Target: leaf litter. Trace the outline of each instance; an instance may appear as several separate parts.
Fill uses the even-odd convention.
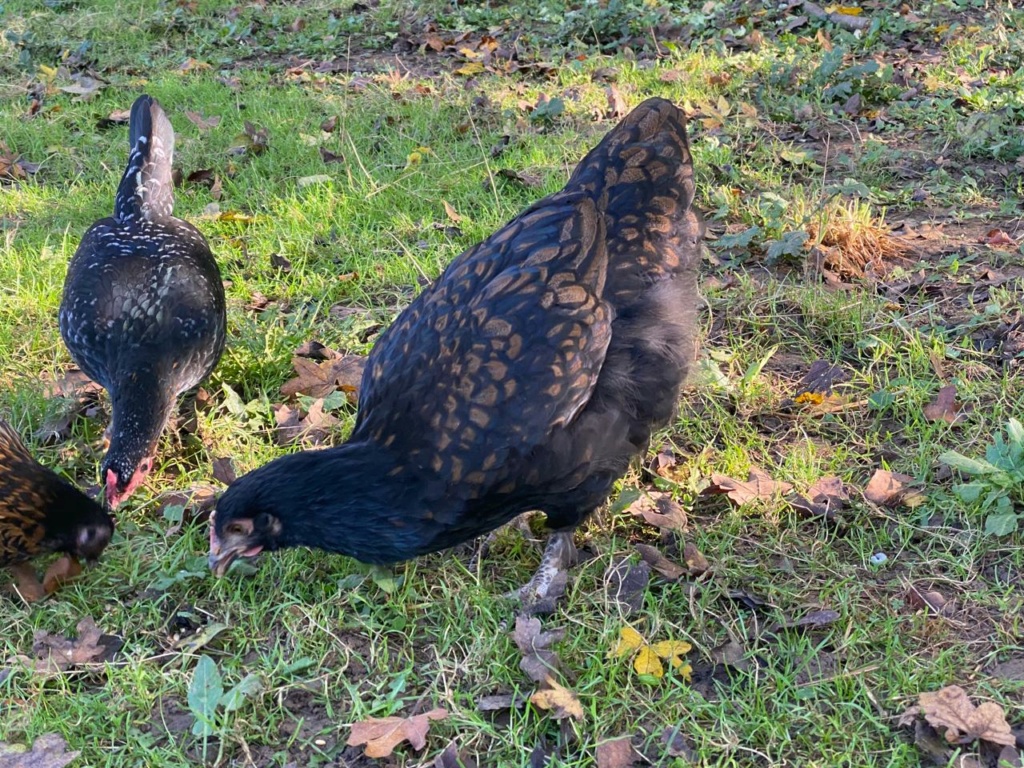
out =
[[[633,748],[630,737],[625,736],[606,741],[598,745],[596,751],[596,762],[597,768],[630,768],[634,763],[635,759],[639,757]]]
[[[12,745],[0,741],[0,768],[63,768],[68,765],[80,755],[79,751],[67,752],[67,742],[59,734],[51,733],[40,736],[35,740],[30,748],[24,745]]]
[[[531,681],[538,683],[544,682],[552,673],[560,670],[560,660],[556,652],[549,647],[564,638],[565,632],[564,627],[543,632],[540,618],[521,616],[517,617],[512,637],[522,656],[519,666]]]
[[[582,706],[574,692],[559,683],[549,676],[544,682],[541,688],[531,696],[530,701],[539,708],[548,710],[553,718],[557,720],[570,718],[583,719],[584,713]]]
[[[752,466],[749,471],[748,479],[744,481],[734,479],[726,475],[716,473],[711,475],[711,484],[705,489],[704,494],[724,494],[739,507],[756,500],[768,500],[789,492],[793,487],[791,483],[773,480],[768,474],[756,466]]]
[[[612,560],[604,575],[607,596],[611,604],[616,606],[625,616],[638,611],[643,607],[644,599],[650,577],[651,567],[646,561],[642,560],[638,563],[632,564],[629,557]]]
[[[274,435],[275,442],[282,447],[299,441],[312,445],[320,445],[326,442],[339,423],[338,419],[324,410],[325,398],[318,398],[305,410],[282,404],[274,406],[276,429]]]
[[[662,529],[677,531],[686,531],[688,521],[686,512],[668,493],[658,492],[647,492],[642,494],[627,507],[626,511],[635,516],[641,517],[649,524]]]
[[[990,701],[974,706],[964,689],[956,685],[950,685],[936,692],[923,692],[919,694],[917,705],[910,708],[900,717],[899,724],[904,727],[914,724],[918,715],[923,715],[928,724],[937,730],[944,729],[946,741],[951,744],[966,744],[979,740],[1002,746],[1014,746],[1016,739],[1006,718],[1005,710],[999,705]]]
[[[113,659],[123,644],[123,640],[115,635],[104,634],[90,617],[84,617],[76,627],[77,637],[71,638],[41,630],[37,630],[34,635],[33,652],[35,659],[20,655],[8,660],[8,663],[19,662],[36,673],[45,677],[57,676],[66,671],[96,668]]]
[[[926,498],[923,492],[912,486],[918,482],[913,478],[907,475],[878,468],[863,491],[865,499],[880,506],[894,507],[901,504],[911,507],[919,506]]]
[[[951,384],[941,387],[934,401],[924,407],[923,412],[926,419],[933,422],[944,421],[950,424],[955,424],[964,417],[964,403],[957,401],[957,391],[955,385]]]
[[[366,757],[381,758],[390,756],[396,747],[407,740],[414,750],[420,750],[424,748],[431,721],[442,720],[448,718],[448,711],[442,708],[436,708],[425,713],[405,718],[400,717],[370,718],[352,724],[350,734],[346,744],[350,746],[364,746]]]
[[[512,637],[522,655],[520,668],[530,680],[540,685],[539,689],[530,697],[530,701],[539,708],[549,710],[555,719],[582,718],[584,710],[573,692],[555,680],[555,675],[560,669],[560,660],[557,654],[550,646],[564,637],[565,628],[544,631],[540,620],[534,616],[518,615]]]
[[[282,386],[281,391],[283,397],[290,397],[300,394],[316,398],[322,398],[339,389],[346,393],[350,402],[355,402],[365,366],[366,357],[358,355],[343,355],[322,347],[315,353],[323,359],[319,364],[309,357],[297,356],[292,359],[293,367],[297,375]]]

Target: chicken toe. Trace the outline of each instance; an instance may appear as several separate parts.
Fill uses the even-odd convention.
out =
[[[553,585],[561,574],[576,563],[577,551],[573,541],[573,531],[558,531],[550,535],[539,566],[534,575],[527,584],[509,595],[518,598],[525,608],[548,599]]]

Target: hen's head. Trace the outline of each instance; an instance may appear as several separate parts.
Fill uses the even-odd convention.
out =
[[[111,457],[109,453],[103,464],[102,474],[105,490],[105,495],[108,507],[113,510],[123,501],[129,497],[142,483],[152,468],[155,456],[145,456],[136,463],[125,457]]]
[[[95,561],[110,542],[114,529],[114,522],[106,510],[98,503],[70,485],[65,485],[58,497],[57,503],[59,519],[65,521],[61,524],[64,542],[60,549],[80,559]]]
[[[253,557],[263,551],[277,549],[282,528],[282,523],[277,517],[269,513],[232,505],[230,498],[225,505],[223,496],[209,522],[210,551],[209,556],[209,566],[216,576],[223,576],[234,559]]]

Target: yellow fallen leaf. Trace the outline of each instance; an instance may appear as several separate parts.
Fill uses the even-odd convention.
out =
[[[458,53],[470,60],[479,59],[483,57],[483,54],[470,48],[464,47],[459,49],[458,48]]]
[[[422,160],[422,154],[417,151],[412,151],[407,157],[406,168],[419,164]]]
[[[863,9],[859,7],[836,5],[831,5],[823,9],[828,13],[838,13],[843,15],[858,16],[863,13]]]
[[[478,62],[470,62],[453,71],[457,75],[470,76],[483,72],[485,68],[484,65]]]
[[[651,646],[652,650],[661,658],[668,659],[672,657],[685,655],[692,649],[692,645],[684,641],[679,641],[667,640],[655,643]]]
[[[659,679],[664,676],[664,668],[658,656],[649,646],[645,645],[638,652],[634,660],[634,668],[638,674],[652,676]]]
[[[690,682],[692,678],[692,666],[687,662],[685,662],[677,657],[674,657],[670,660],[673,666],[686,682]]]
[[[58,69],[48,66],[47,65],[39,64],[38,67],[39,72],[48,80],[52,80],[56,77]]]
[[[824,394],[815,392],[804,392],[795,398],[794,402],[801,404],[809,403],[819,405],[823,403],[825,398]]]
[[[249,223],[253,222],[257,219],[253,216],[236,211],[224,211],[219,214],[217,218],[222,221],[230,221],[244,223]]]
[[[537,691],[532,695],[530,701],[537,707],[551,711],[553,717],[560,719],[567,717],[574,717],[581,720],[584,715],[582,706],[574,693],[549,677],[544,683],[549,687]]]
[[[913,509],[921,505],[927,501],[927,496],[919,491],[910,490],[902,497],[902,503],[909,508]]]
[[[646,644],[640,633],[631,627],[625,626],[620,629],[620,636],[618,642],[613,650],[609,654],[610,657],[620,657],[631,654]]]

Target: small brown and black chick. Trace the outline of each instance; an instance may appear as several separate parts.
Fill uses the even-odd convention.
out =
[[[307,546],[343,553],[366,563],[392,563],[450,547],[490,532],[526,511],[544,511],[552,534],[538,573],[519,594],[528,602],[545,597],[558,568],[571,558],[573,530],[601,503],[635,456],[646,449],[652,432],[670,421],[691,359],[699,298],[697,279],[703,224],[691,208],[695,190],[683,112],[666,100],[651,99],[638,106],[583,159],[562,191],[538,201],[481,244],[463,253],[389,327],[370,354],[362,382],[357,422],[349,441],[336,448],[284,456],[240,478],[222,495],[211,523],[210,567],[220,575],[235,558],[284,547]]]
[[[115,197],[114,216],[98,221],[88,230],[69,264],[59,316],[61,333],[75,363],[110,394],[112,411],[108,449],[100,470],[107,503],[112,509],[131,494],[151,470],[159,440],[180,394],[197,385],[216,366],[225,345],[226,316],[224,291],[218,266],[203,235],[193,226],[173,215],[172,165],[174,132],[160,105],[145,94],[134,102],[130,115],[130,155]]]
[[[114,528],[112,520],[102,506],[34,459],[18,435],[8,423],[0,419],[0,567],[6,567],[15,575],[25,600],[37,600],[43,596],[43,591],[29,563],[32,558],[51,552],[64,552],[76,559],[96,560],[110,541]]]

